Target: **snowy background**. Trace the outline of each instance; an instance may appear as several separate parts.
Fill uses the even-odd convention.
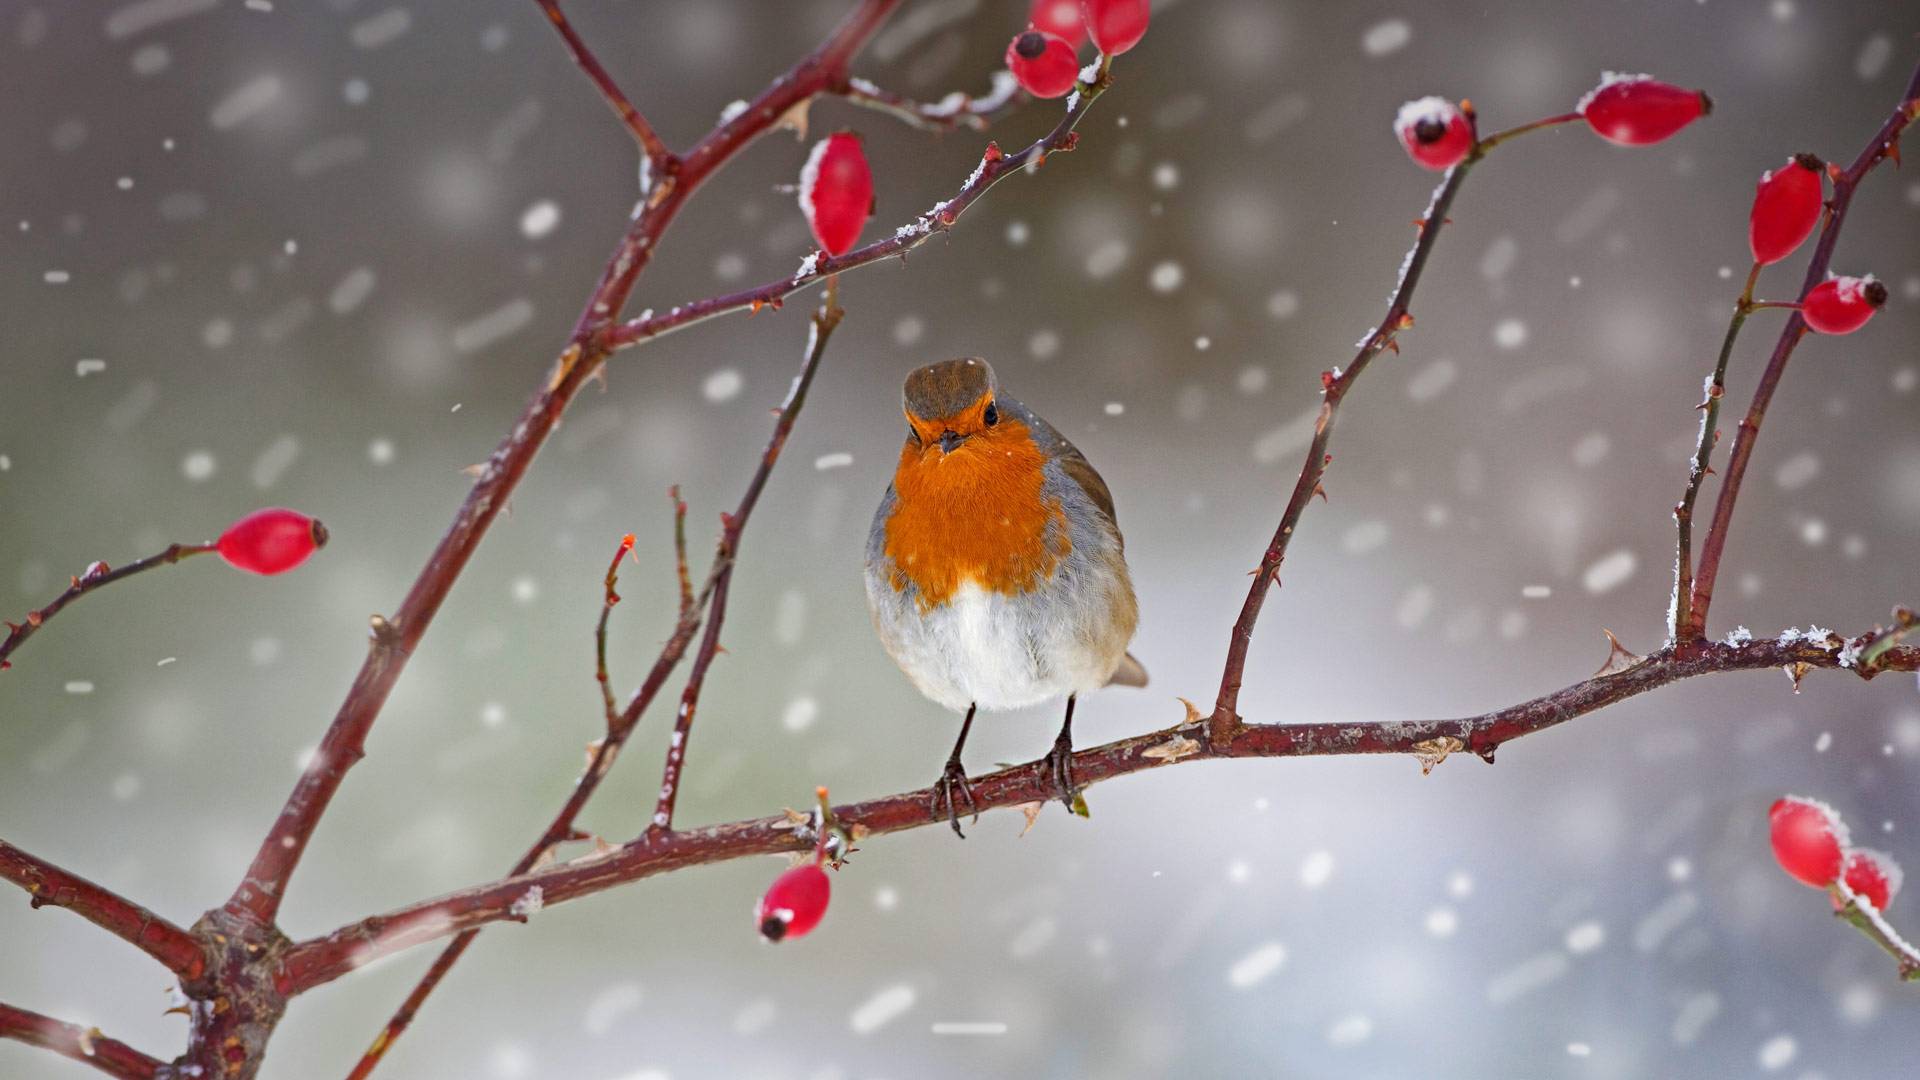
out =
[[[1744,222],[1754,177],[1802,149],[1849,159],[1886,114],[1914,60],[1920,12],[1885,2],[1334,4],[1190,1],[1165,5],[1071,156],[994,190],[950,238],[844,281],[849,316],[746,543],[725,644],[692,745],[684,821],[724,820],[802,804],[817,783],[848,799],[930,782],[955,721],[915,694],[873,641],[858,582],[861,542],[899,441],[898,380],[919,362],[972,352],[1089,453],[1114,488],[1145,615],[1135,648],[1156,681],[1082,703],[1081,738],[1109,739],[1178,720],[1177,694],[1210,700],[1231,619],[1295,470],[1319,381],[1375,318],[1431,185],[1388,132],[1398,103],[1430,92],[1471,97],[1490,129],[1566,110],[1605,68],[1649,71],[1714,93],[1715,115],[1660,147],[1624,152],[1572,128],[1516,142],[1471,177],[1416,305],[1419,327],[1360,384],[1343,419],[1326,504],[1312,507],[1256,641],[1243,709],[1255,721],[1460,715],[1550,690],[1594,671],[1609,627],[1643,651],[1659,643],[1692,411],[1746,261]],[[488,932],[388,1061],[388,1076],[501,1078],[1277,1075],[1354,1078],[1886,1077],[1911,1071],[1920,1003],[1886,958],[1771,865],[1763,813],[1786,790],[1826,797],[1871,841],[1920,869],[1920,703],[1912,680],[1754,674],[1681,685],[1425,778],[1404,758],[1202,764],[1096,788],[1092,820],[993,814],[963,844],[938,828],[873,843],[836,880],[836,905],[815,936],[775,950],[755,939],[748,912],[778,862],[731,863],[609,893]],[[0,3],[0,607],[17,619],[96,557],[120,563],[269,503],[311,510],[334,530],[325,555],[286,579],[250,579],[204,562],[145,577],[78,605],[23,650],[0,685],[0,834],[189,921],[231,889],[360,661],[368,613],[393,609],[484,458],[552,359],[635,198],[635,150],[525,0]],[[553,439],[419,651],[296,878],[283,923],[296,937],[499,873],[552,814],[600,725],[589,638],[605,561],[621,532],[641,538],[614,624],[616,680],[637,679],[669,621],[669,483],[693,503],[697,555],[746,479],[805,336],[802,298],[782,313],[711,323],[621,356]],[[1881,169],[1861,193],[1835,268],[1888,279],[1895,299],[1863,333],[1803,345],[1755,457],[1712,629],[1865,628],[1920,595],[1920,179]],[[573,2],[574,20],[672,145],[683,147],[829,29],[846,3]],[[751,149],[682,215],[634,303],[662,307],[792,272],[809,241],[788,194],[807,147],[782,134]],[[120,942],[0,896],[0,999],[86,1022],[164,1056],[182,1045],[161,972]],[[906,93],[985,90],[1023,1],[919,0],[866,51],[855,70]],[[423,948],[297,1001],[271,1047],[271,1079],[341,1076],[433,955]],[[815,127],[858,126],[878,176],[877,236],[948,194],[978,158],[981,135],[929,136],[827,100]],[[658,708],[583,823],[620,840],[646,820],[667,708]],[[971,764],[1037,757],[1057,724],[1052,708],[987,720]],[[1731,408],[1741,409],[1778,316],[1757,316],[1736,359]],[[72,1077],[82,1069],[0,1042],[0,1076]],[[1008,118],[993,137],[1023,145],[1058,115],[1047,103]],[[1792,298],[1805,253],[1763,278],[1763,296]]]

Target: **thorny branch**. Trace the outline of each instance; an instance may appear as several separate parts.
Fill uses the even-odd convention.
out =
[[[1781,332],[1746,415],[1740,423],[1716,503],[1708,534],[1703,543],[1691,593],[1689,626],[1696,634],[1704,631],[1734,509],[1759,430],[1788,363],[1808,325],[1797,310],[1791,314]],[[1827,216],[1802,283],[1801,297],[1825,279],[1855,191],[1868,172],[1888,157],[1897,158],[1898,138],[1920,112],[1920,66],[1916,66],[1899,104],[1847,169],[1834,177]]]
[[[991,119],[1021,97],[1016,79],[1008,71],[996,71],[992,87],[986,95],[975,98],[958,91],[952,92],[938,102],[924,103],[884,89],[865,79],[853,77],[833,87],[832,91],[852,103],[884,113],[922,130],[941,132],[963,127],[976,131],[986,131]]]
[[[100,885],[0,840],[0,878],[20,887],[29,895],[32,908],[51,907],[67,909],[145,952],[183,980],[197,977],[205,969],[205,957],[198,941],[184,929]]]
[[[1093,80],[1070,97],[1066,114],[1052,130],[1016,154],[1006,155],[990,141],[977,168],[953,195],[883,239],[832,257],[819,250],[805,257],[793,275],[752,288],[675,307],[664,314],[647,313],[614,329],[609,339],[614,348],[624,348],[730,312],[779,306],[788,296],[839,273],[897,256],[902,258],[936,234],[950,232],[960,215],[999,181],[1016,172],[1041,165],[1052,153],[1071,151],[1078,141],[1075,129],[1095,100],[1111,86],[1111,58],[1103,58]]]
[[[1847,667],[1863,679],[1885,671],[1920,671],[1920,648],[1888,648],[1870,668],[1856,660],[1875,633],[1850,639],[1791,637],[1732,644],[1703,642],[1685,655],[1667,647],[1616,673],[1595,676],[1535,699],[1474,717],[1366,723],[1248,724],[1238,728],[1221,751],[1204,751],[1209,719],[1194,710],[1181,725],[1075,752],[1072,773],[1081,787],[1187,760],[1403,753],[1430,761],[1466,751],[1490,760],[1498,747],[1677,681],[1723,672]],[[383,956],[460,931],[511,918],[512,904],[536,888],[547,906],[669,871],[756,855],[806,850],[814,839],[790,817],[782,815],[659,834],[648,832],[621,847],[512,879],[490,883],[379,915],[295,945],[286,956],[283,978],[293,993],[322,984]],[[930,788],[834,808],[834,816],[854,839],[947,822],[935,809]],[[1037,760],[969,780],[980,810],[1041,804],[1055,795],[1050,772]]]
[[[1470,169],[1493,148],[1519,135],[1580,119],[1572,112],[1523,125],[1478,140],[1471,153],[1446,173],[1418,224],[1415,241],[1404,261],[1383,320],[1363,337],[1348,368],[1324,372],[1322,402],[1304,464],[1273,537],[1258,566],[1231,634],[1217,699],[1207,727],[1207,746],[1217,753],[1225,748],[1242,722],[1236,710],[1253,631],[1271,587],[1279,585],[1279,571],[1301,516],[1316,493],[1324,496],[1322,481],[1332,457],[1327,451],[1340,405],[1355,381],[1375,357],[1389,349],[1398,352],[1397,333],[1414,325],[1409,305],[1440,234],[1449,221],[1448,212]]]
[[[557,0],[535,0],[561,37],[571,57],[593,83],[606,102],[638,141],[651,171],[663,175],[670,172],[674,157],[650,124],[615,83],[610,74],[578,35],[561,9]]]
[[[605,719],[609,730],[618,721],[619,709],[611,686],[607,663],[608,625],[612,611],[621,599],[616,590],[618,571],[621,562],[633,549],[636,540],[632,533],[623,536],[610,562],[604,578],[604,595],[595,633],[596,679],[602,695]],[[676,514],[676,531],[679,531],[679,515]]]
[[[160,1075],[163,1063],[103,1034],[97,1029],[64,1022],[24,1009],[0,1003],[0,1038],[12,1039],[45,1049],[123,1080],[153,1080]]]
[[[8,633],[0,643],[0,672],[12,666],[8,657],[42,626],[70,603],[85,595],[115,582],[160,566],[171,565],[191,556],[215,550],[216,545],[210,542],[201,544],[173,544],[161,552],[114,569],[103,562],[93,562],[78,576],[71,578],[68,588],[43,607],[28,612],[21,624],[6,622]]]

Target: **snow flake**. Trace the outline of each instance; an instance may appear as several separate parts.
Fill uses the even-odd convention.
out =
[[[514,917],[523,921],[540,912],[544,906],[543,887],[536,885],[531,887],[510,905],[509,914]]]

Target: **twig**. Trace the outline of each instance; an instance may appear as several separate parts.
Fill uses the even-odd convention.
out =
[[[1685,656],[1667,647],[1618,673],[1590,678],[1547,695],[1476,717],[1375,723],[1250,724],[1241,726],[1221,752],[1202,752],[1208,720],[1197,712],[1174,727],[1082,750],[1073,755],[1073,776],[1082,786],[1190,760],[1369,754],[1432,755],[1468,751],[1489,759],[1504,744],[1677,681],[1721,672],[1771,670],[1805,663],[1810,668],[1841,668],[1846,645],[1797,639],[1703,644]],[[373,917],[298,944],[287,953],[282,978],[291,994],[334,980],[362,963],[472,927],[509,919],[512,902],[537,885],[547,906],[669,871],[756,855],[806,850],[813,838],[798,836],[791,817],[779,815],[658,835],[645,834],[623,847],[519,877],[478,886]],[[835,816],[855,839],[947,822],[933,811],[930,788],[835,808]],[[969,780],[980,809],[1012,808],[1054,796],[1050,774],[1029,762]],[[1864,679],[1885,670],[1920,671],[1920,649],[1905,647],[1886,651],[1878,668],[1854,672]]]
[[[11,1039],[48,1050],[122,1080],[151,1080],[161,1075],[162,1062],[104,1035],[96,1028],[85,1028],[24,1009],[0,1003],[0,1038]]]
[[[839,273],[907,253],[937,234],[950,232],[960,215],[996,183],[1015,172],[1037,166],[1053,153],[1072,150],[1077,140],[1075,129],[1095,100],[1111,86],[1110,58],[1104,58],[1094,81],[1075,94],[1065,115],[1051,131],[1017,153],[1008,156],[990,141],[978,166],[952,197],[936,204],[916,220],[900,227],[890,236],[834,257],[817,251],[807,256],[793,275],[760,286],[675,307],[663,314],[645,315],[622,324],[608,336],[613,348],[624,348],[727,313],[779,305],[788,296]]]
[[[708,576],[698,593],[684,592],[678,625],[640,688],[603,738],[591,750],[587,767],[564,805],[540,838],[509,871],[508,878],[526,873],[547,858],[558,843],[577,837],[574,823],[648,707],[686,651],[701,625],[701,614],[711,602],[717,620],[724,612],[725,596],[740,538],[804,399],[803,379],[809,384],[826,342],[816,317],[813,344],[754,477],[733,514],[728,516]],[[364,1053],[348,1080],[365,1080],[478,935],[478,928],[463,931],[448,945]],[[674,490],[677,559],[685,582],[684,503]],[[696,685],[705,675],[699,659],[689,685]],[[676,722],[677,745],[684,751],[685,730]],[[838,323],[841,312],[835,307],[827,333]],[[703,643],[702,656],[709,665],[713,657]],[[708,639],[717,646],[717,630],[709,630]]]
[[[1686,644],[1700,636],[1705,628],[1693,618],[1691,541],[1693,512],[1702,484],[1709,473],[1711,453],[1718,440],[1718,417],[1725,390],[1725,382],[1733,347],[1746,320],[1754,309],[1752,296],[1763,265],[1755,261],[1734,308],[1714,370],[1704,387],[1704,400],[1697,408],[1702,412],[1701,425],[1685,491],[1674,511],[1677,535],[1676,550],[1676,581],[1669,617],[1669,641]]]
[[[1705,628],[1733,512],[1762,421],[1797,344],[1808,329],[1804,318],[1797,310],[1789,317],[1779,337],[1746,415],[1739,425],[1710,526],[1702,547],[1691,595],[1692,627],[1699,631]],[[1854,194],[1861,181],[1880,161],[1894,153],[1901,133],[1920,112],[1920,66],[1916,67],[1899,104],[1847,169],[1833,178],[1829,211],[1803,281],[1801,297],[1825,279]]]
[[[1896,960],[1898,977],[1904,981],[1920,981],[1920,949],[1905,940],[1886,919],[1884,913],[1867,903],[1842,879],[1832,883],[1828,888],[1838,904],[1835,915],[1861,931],[1866,936]]]
[[[1519,135],[1578,119],[1578,114],[1563,114],[1513,128],[1480,139],[1467,157],[1450,169],[1433,193],[1414,242],[1404,261],[1383,320],[1359,342],[1358,351],[1345,370],[1337,369],[1322,374],[1322,402],[1311,441],[1294,488],[1273,537],[1260,562],[1232,631],[1215,707],[1208,724],[1208,746],[1216,752],[1224,749],[1241,723],[1236,709],[1252,635],[1269,590],[1279,582],[1278,573],[1302,513],[1316,493],[1324,495],[1322,481],[1331,458],[1327,451],[1339,406],[1355,381],[1375,357],[1390,348],[1398,352],[1397,333],[1413,325],[1409,304],[1437,240],[1448,221],[1448,212],[1470,169],[1494,147]]]
[[[654,175],[667,175],[671,170],[675,158],[646,119],[638,111],[574,29],[556,0],[535,0],[561,37],[571,57],[593,83],[605,101],[637,140]]]
[[[185,558],[215,550],[217,545],[211,542],[200,544],[172,544],[162,552],[112,570],[103,562],[94,562],[81,575],[71,578],[69,587],[46,605],[27,614],[23,623],[6,622],[8,633],[0,643],[0,671],[10,668],[10,655],[43,625],[71,602],[106,585],[163,565],[171,565]]]
[[[468,561],[580,387],[598,370],[612,349],[611,332],[656,245],[689,197],[722,165],[778,122],[793,106],[814,96],[844,73],[848,62],[898,4],[900,0],[863,0],[818,48],[764,90],[748,108],[713,130],[647,193],[639,213],[609,259],[553,371],[485,464],[448,529],[394,616],[376,618],[370,652],[319,745],[226,906],[227,911],[263,927],[274,922],[289,879],[348,770],[364,755],[364,742],[407,661]]]
[[[632,533],[623,536],[608,566],[604,579],[604,597],[595,632],[596,677],[602,695],[605,720],[609,731],[618,722],[619,709],[611,687],[607,664],[608,623],[612,610],[621,598],[616,591],[618,571],[621,562],[632,550],[636,541]]]
[[[25,889],[34,908],[46,906],[67,909],[145,952],[183,980],[196,978],[205,970],[206,958],[198,941],[184,929],[104,887],[0,840],[0,878]]]
[[[921,102],[884,89],[865,79],[850,78],[830,89],[853,104],[885,113],[921,130],[943,132],[963,127],[976,131],[986,130],[992,117],[1018,100],[1020,96],[1017,80],[1006,70],[994,72],[992,87],[986,95],[975,98],[957,90],[932,103]]]
[[[745,525],[793,428],[832,335],[845,313],[838,307],[835,286],[830,284],[824,304],[813,316],[805,358],[786,399],[778,410],[778,418],[756,471],[735,513],[725,516],[715,564],[724,564],[712,595],[706,632],[692,665],[671,735],[655,810],[648,833],[657,836],[670,832],[682,775],[687,745],[706,675],[718,651],[732,571]]]
[[[683,618],[694,605],[694,595],[690,578],[685,526],[688,505],[681,496],[679,487],[675,485],[668,490],[673,505],[674,517],[673,537],[677,580],[679,587],[679,609]]]

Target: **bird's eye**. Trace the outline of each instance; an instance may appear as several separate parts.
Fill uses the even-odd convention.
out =
[[[999,417],[996,406],[990,403],[986,408],[983,415],[984,423],[988,426],[993,426],[997,424]]]

